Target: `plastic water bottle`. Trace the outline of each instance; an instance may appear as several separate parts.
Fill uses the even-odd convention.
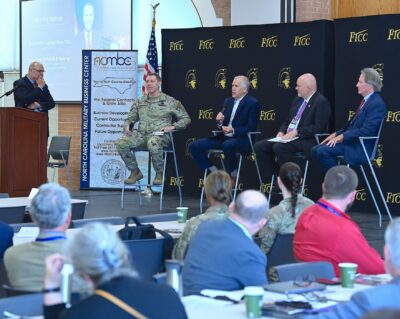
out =
[[[165,261],[166,265],[166,283],[170,286],[175,289],[175,290],[181,299],[183,293],[182,282],[182,263],[178,260],[174,260],[170,259],[172,260],[167,260]]]

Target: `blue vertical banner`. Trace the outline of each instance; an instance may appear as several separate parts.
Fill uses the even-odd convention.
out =
[[[115,142],[122,134],[124,124],[131,106],[137,96],[137,51],[102,51],[82,50],[82,128],[80,189],[97,188],[118,188],[125,177],[125,166],[115,148]]]

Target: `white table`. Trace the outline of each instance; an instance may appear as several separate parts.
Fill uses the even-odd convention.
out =
[[[194,296],[187,296],[182,299],[189,319],[221,319],[225,318],[234,319],[246,319],[245,304],[243,300],[238,304],[232,304],[226,305],[226,302],[223,302],[209,298],[203,297],[205,298]],[[355,284],[353,288],[343,288],[340,286],[327,286],[327,289],[317,293],[320,295],[325,296],[330,300],[334,300],[338,302],[348,301],[353,294],[359,291],[373,287],[365,285]],[[263,302],[271,302],[279,300],[288,300],[286,295],[282,294],[265,291]],[[290,295],[292,299],[306,301],[302,295]],[[243,290],[234,292],[235,295],[243,295]],[[313,306],[324,305],[321,303],[316,303],[312,302]],[[262,316],[262,318],[270,318],[272,317]]]
[[[167,232],[175,239],[179,238],[184,228],[185,223],[179,223],[176,221],[166,221],[164,222],[152,222],[151,224],[156,228]],[[13,241],[14,245],[22,244],[23,243],[33,241],[35,240],[39,231],[39,227],[22,227],[19,233],[14,234]],[[66,234],[67,238],[71,239],[81,228],[74,228],[72,229],[67,229]],[[124,227],[124,225],[110,225],[116,232]],[[162,236],[157,233],[157,238]]]
[[[29,208],[31,201],[28,197],[15,197],[11,198],[0,198],[0,219],[10,224],[15,223],[22,223],[25,211],[29,211]],[[88,202],[87,200],[71,199],[72,207],[72,219],[82,219],[84,215],[85,209]],[[3,220],[1,215],[3,215]]]

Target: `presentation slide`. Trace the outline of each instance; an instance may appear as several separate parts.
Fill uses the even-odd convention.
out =
[[[21,1],[21,71],[22,75],[27,73],[29,65],[32,61],[42,62],[46,71],[44,77],[54,99],[58,102],[72,102],[81,101],[81,83],[82,49],[104,50],[131,49],[131,24],[132,17],[131,0],[97,0],[93,1],[81,0],[65,0],[61,1],[47,0]]]

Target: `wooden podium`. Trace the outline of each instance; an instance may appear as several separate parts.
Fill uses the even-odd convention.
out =
[[[16,107],[0,107],[0,192],[7,193],[12,197],[28,196],[31,188],[36,188],[47,181],[47,126],[48,121],[47,114]]]

